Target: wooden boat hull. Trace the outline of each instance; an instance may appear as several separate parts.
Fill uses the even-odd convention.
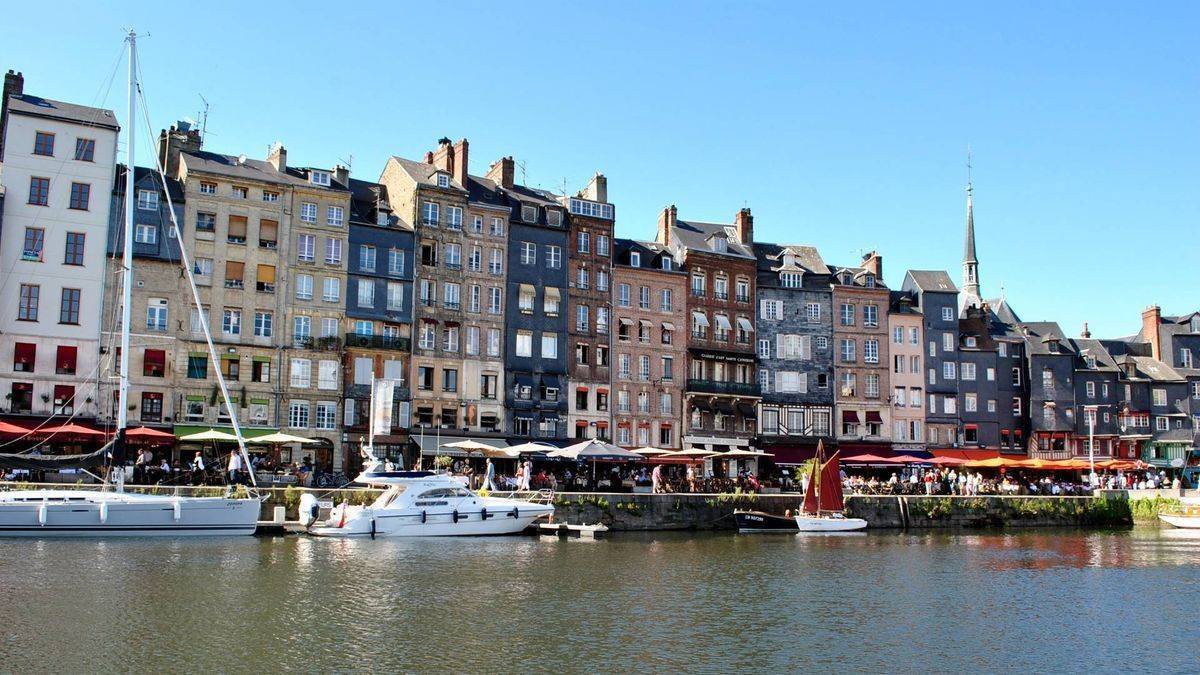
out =
[[[794,518],[757,511],[735,511],[734,516],[739,533],[798,533],[798,527]]]

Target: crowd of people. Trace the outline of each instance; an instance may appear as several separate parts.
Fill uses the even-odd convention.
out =
[[[695,463],[680,465],[616,463],[560,462],[539,462],[535,468],[533,460],[527,458],[514,462],[511,471],[498,468],[501,463],[507,468],[511,463],[502,460],[497,463],[488,458],[478,471],[470,460],[456,460],[447,468],[451,473],[464,479],[464,483],[473,489],[487,489],[491,491],[533,491],[547,489],[556,491],[629,492],[637,488],[656,493],[760,492],[764,484],[753,472],[743,469],[732,476],[719,476]]]
[[[1092,494],[1094,486],[1109,489],[1141,489],[1180,488],[1180,478],[1169,479],[1164,471],[1158,470],[1104,472],[1091,482],[1087,475],[1074,472],[1042,472],[1036,473],[1000,471],[994,475],[985,475],[977,470],[956,468],[926,468],[910,467],[887,474],[876,470],[865,473],[849,473],[842,469],[843,488],[849,494],[911,494],[972,496],[983,495],[1014,495],[1081,496]]]

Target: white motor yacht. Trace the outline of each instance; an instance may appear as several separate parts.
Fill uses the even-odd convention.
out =
[[[359,536],[464,536],[518,534],[535,521],[553,514],[555,508],[551,504],[477,495],[452,476],[424,471],[378,471],[378,462],[373,462],[354,482],[384,489],[383,493],[369,506],[341,504],[334,507],[327,520],[316,522],[318,506],[316,497],[309,493],[301,496],[300,519],[312,535],[336,537]]]

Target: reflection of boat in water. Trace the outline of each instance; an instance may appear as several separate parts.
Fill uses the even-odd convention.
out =
[[[739,533],[798,533],[798,526],[794,518],[788,515],[783,516],[757,511],[737,511],[733,512]]]
[[[1159,519],[1177,528],[1188,529],[1200,529],[1200,499],[1194,498],[1183,498],[1181,501],[1181,507],[1177,510],[1160,513]]]
[[[845,532],[865,529],[868,523],[863,519],[846,517],[843,512],[844,506],[840,472],[837,452],[827,461],[823,462],[824,454],[823,442],[819,442],[816,454],[811,461],[812,470],[810,480],[806,490],[801,513],[794,516],[799,532]]]
[[[377,471],[378,463],[371,463],[354,482],[381,488],[385,491],[369,506],[337,505],[325,521],[314,522],[317,505],[316,498],[310,494],[302,495],[300,506],[301,521],[312,535],[336,537],[357,536],[469,536],[514,534],[522,531],[537,519],[553,515],[554,507],[549,504],[477,495],[452,476],[424,471]]]

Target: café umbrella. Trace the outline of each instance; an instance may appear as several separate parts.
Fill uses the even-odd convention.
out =
[[[596,466],[597,461],[638,461],[643,459],[642,455],[598,439],[589,439],[562,449],[550,452],[548,456],[583,461],[591,460],[592,464],[592,479],[595,480]]]
[[[460,441],[444,444],[440,447],[457,449],[465,451],[468,455],[473,454],[479,454],[486,457],[512,457],[516,455],[509,455],[508,449],[470,439],[466,439]]]

